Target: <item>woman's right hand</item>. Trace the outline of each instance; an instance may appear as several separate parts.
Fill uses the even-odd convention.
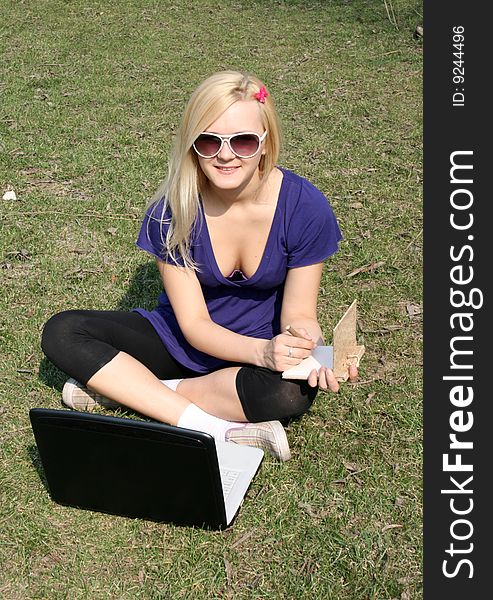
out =
[[[313,349],[317,345],[304,329],[299,329],[299,332],[306,336],[302,338],[285,333],[279,334],[267,342],[263,347],[262,360],[262,366],[266,367],[272,370],[281,372],[299,364],[304,359],[310,356]]]

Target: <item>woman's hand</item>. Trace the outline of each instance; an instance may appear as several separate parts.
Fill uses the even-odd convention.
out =
[[[331,368],[321,367],[318,373],[314,368],[308,377],[308,382],[311,387],[318,387],[324,390],[329,390],[333,392],[338,392],[340,387],[340,386]],[[356,366],[350,364],[349,369],[349,381],[354,382],[358,376],[358,370]]]
[[[304,359],[310,356],[312,351],[316,344],[312,338],[310,337],[305,329],[301,328],[298,331],[305,337],[299,337],[286,333],[279,334],[267,342],[263,351],[263,366],[276,371],[283,371],[297,365]]]

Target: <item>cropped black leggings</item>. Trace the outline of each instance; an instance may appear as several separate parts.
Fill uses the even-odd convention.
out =
[[[122,351],[134,357],[160,379],[188,378],[201,375],[178,363],[169,353],[149,321],[139,313],[120,311],[83,311],[71,310],[56,314],[44,326],[41,345],[44,353],[57,367],[84,385],[100,369]],[[282,380],[281,374],[266,368],[246,365],[241,367],[236,377],[236,387],[246,418],[251,422],[274,420],[288,421],[305,413],[310,408],[318,389],[310,387],[306,381]]]

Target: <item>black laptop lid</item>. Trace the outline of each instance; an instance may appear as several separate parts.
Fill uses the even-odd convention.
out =
[[[210,435],[160,423],[71,411],[36,408],[30,410],[31,423],[52,498],[62,504],[120,515],[201,527],[219,528],[225,526],[226,520],[215,443]]]

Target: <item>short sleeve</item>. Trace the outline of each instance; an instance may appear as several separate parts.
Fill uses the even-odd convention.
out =
[[[163,199],[152,204],[147,210],[141,226],[136,245],[143,250],[151,254],[162,261],[176,264],[183,265],[182,259],[178,256],[176,262],[168,255],[165,249],[165,242],[167,234],[171,221],[171,212],[168,206],[165,210]]]
[[[287,239],[288,243],[288,268],[307,266],[321,262],[333,254],[338,250],[338,245],[342,237],[335,215],[326,197],[314,186],[305,180],[302,185],[298,202],[289,222]]]

